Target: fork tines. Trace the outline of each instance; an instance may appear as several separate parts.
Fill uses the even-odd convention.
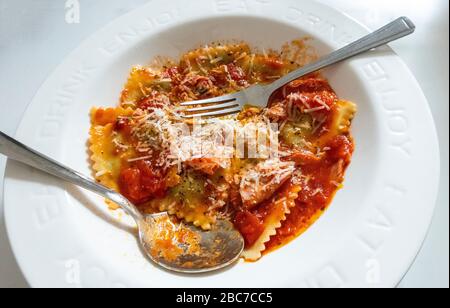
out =
[[[223,97],[219,97],[197,101],[187,102],[180,104],[180,106],[187,107],[194,107],[192,108],[188,108],[184,110],[185,114],[181,117],[188,119],[190,118],[201,117],[215,117],[224,116],[240,112],[241,109],[236,97],[226,96]]]

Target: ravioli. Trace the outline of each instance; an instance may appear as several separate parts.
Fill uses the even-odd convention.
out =
[[[123,194],[144,213],[167,212],[181,221],[209,231],[219,218],[232,221],[244,238],[246,246],[243,258],[255,262],[265,254],[288,243],[307,229],[330,204],[336,192],[342,187],[345,171],[350,163],[354,148],[351,125],[357,111],[356,104],[339,98],[328,82],[318,73],[293,81],[273,94],[267,108],[247,107],[239,114],[204,122],[185,121],[181,116],[180,103],[218,96],[242,90],[254,84],[267,84],[314,60],[317,56],[304,38],[284,45],[281,50],[257,50],[244,42],[232,43],[212,43],[186,53],[177,60],[168,60],[152,66],[135,66],[131,71],[116,108],[92,108],[89,146],[92,169],[98,182]]]

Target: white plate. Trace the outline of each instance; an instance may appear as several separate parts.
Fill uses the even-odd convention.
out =
[[[353,127],[357,149],[347,176],[345,189],[339,192],[331,207],[319,221],[300,238],[256,263],[241,263],[230,269],[210,275],[184,276],[166,272],[150,264],[140,253],[127,218],[109,212],[100,198],[18,164],[8,163],[5,187],[5,208],[8,233],[17,259],[29,283],[34,287],[281,287],[393,287],[399,282],[413,261],[425,237],[433,212],[438,185],[439,171],[438,145],[434,125],[426,100],[413,76],[391,49],[384,48],[327,70],[327,77],[340,96],[358,103],[359,112]],[[44,84],[30,105],[17,132],[17,139],[86,174],[90,174],[86,147],[89,125],[89,110],[92,106],[115,105],[130,68],[135,64],[146,64],[156,55],[178,56],[184,51],[215,40],[240,39],[259,47],[277,47],[286,41],[306,35],[312,36],[319,53],[326,53],[369,32],[365,28],[343,14],[316,2],[292,0],[221,0],[173,1],[156,0],[122,17],[94,35],[73,52]]]

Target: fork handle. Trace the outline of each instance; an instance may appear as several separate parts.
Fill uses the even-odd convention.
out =
[[[315,62],[305,66],[287,75],[271,84],[270,87],[271,92],[272,92],[301,77],[329,66],[343,61],[365,52],[381,46],[398,39],[411,34],[415,31],[415,26],[409,18],[405,17],[401,17],[374,32],[322,58]]]
[[[45,172],[77,186],[81,187],[95,193],[116,203],[124,209],[129,214],[138,221],[143,218],[142,216],[134,205],[130,203],[127,199],[118,193],[103,186],[83,175],[79,173],[32,149],[31,149],[18,141],[8,136],[0,131],[0,153],[11,159]]]

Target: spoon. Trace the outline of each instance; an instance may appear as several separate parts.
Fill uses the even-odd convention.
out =
[[[143,215],[138,210],[129,200],[119,193],[107,188],[46,156],[33,150],[16,140],[0,132],[0,153],[11,159],[35,168],[57,177],[65,181],[88,190],[110,200],[118,205],[135,220],[139,231],[139,242],[144,253],[159,266],[171,271],[193,274],[215,271],[231,265],[239,259],[244,248],[244,240],[240,233],[236,230],[231,222],[219,219],[210,231],[203,231],[193,226],[178,222],[166,213],[161,213],[150,215]]]

